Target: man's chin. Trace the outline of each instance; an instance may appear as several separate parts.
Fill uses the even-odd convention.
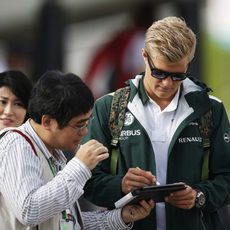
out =
[[[170,100],[174,97],[175,93],[171,91],[159,91],[157,95],[159,97],[157,98],[165,99],[169,99]]]
[[[70,151],[71,151],[75,153],[76,153],[80,146],[80,143],[75,144],[73,147],[72,147]]]

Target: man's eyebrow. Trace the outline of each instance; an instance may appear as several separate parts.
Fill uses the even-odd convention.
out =
[[[77,123],[80,123],[85,122],[91,119],[92,117],[92,115],[87,118],[84,118],[78,121]]]

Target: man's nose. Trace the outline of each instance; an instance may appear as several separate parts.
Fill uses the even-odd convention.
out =
[[[173,84],[173,80],[172,80],[171,76],[167,76],[166,78],[162,80],[162,83],[167,86],[171,86]]]

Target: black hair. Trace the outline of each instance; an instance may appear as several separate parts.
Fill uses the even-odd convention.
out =
[[[22,103],[23,106],[27,111],[29,99],[32,88],[32,81],[22,72],[18,70],[8,70],[0,73],[0,87],[8,87],[12,92]],[[27,112],[25,119],[25,121],[28,117],[28,114]]]
[[[41,124],[41,120],[43,115],[48,115],[57,121],[60,128],[64,128],[68,124],[70,120],[76,116],[87,113],[92,109],[94,102],[93,94],[86,84],[82,81],[80,77],[72,73],[65,74],[61,72],[56,70],[52,70],[44,73],[34,86],[31,95],[28,108],[28,112],[30,116],[36,123]]]

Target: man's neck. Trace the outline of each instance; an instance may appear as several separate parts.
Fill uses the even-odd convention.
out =
[[[171,96],[173,97],[167,98],[160,98],[155,95],[153,95],[149,97],[151,98],[151,99],[156,102],[161,109],[162,112],[169,104],[170,104],[173,99],[175,95]]]
[[[45,145],[51,154],[56,158],[57,158],[57,155],[55,149],[50,146],[47,140],[48,140],[47,133],[47,131],[43,128],[41,124],[36,123],[34,120],[30,119],[30,122],[31,126],[36,133]]]

